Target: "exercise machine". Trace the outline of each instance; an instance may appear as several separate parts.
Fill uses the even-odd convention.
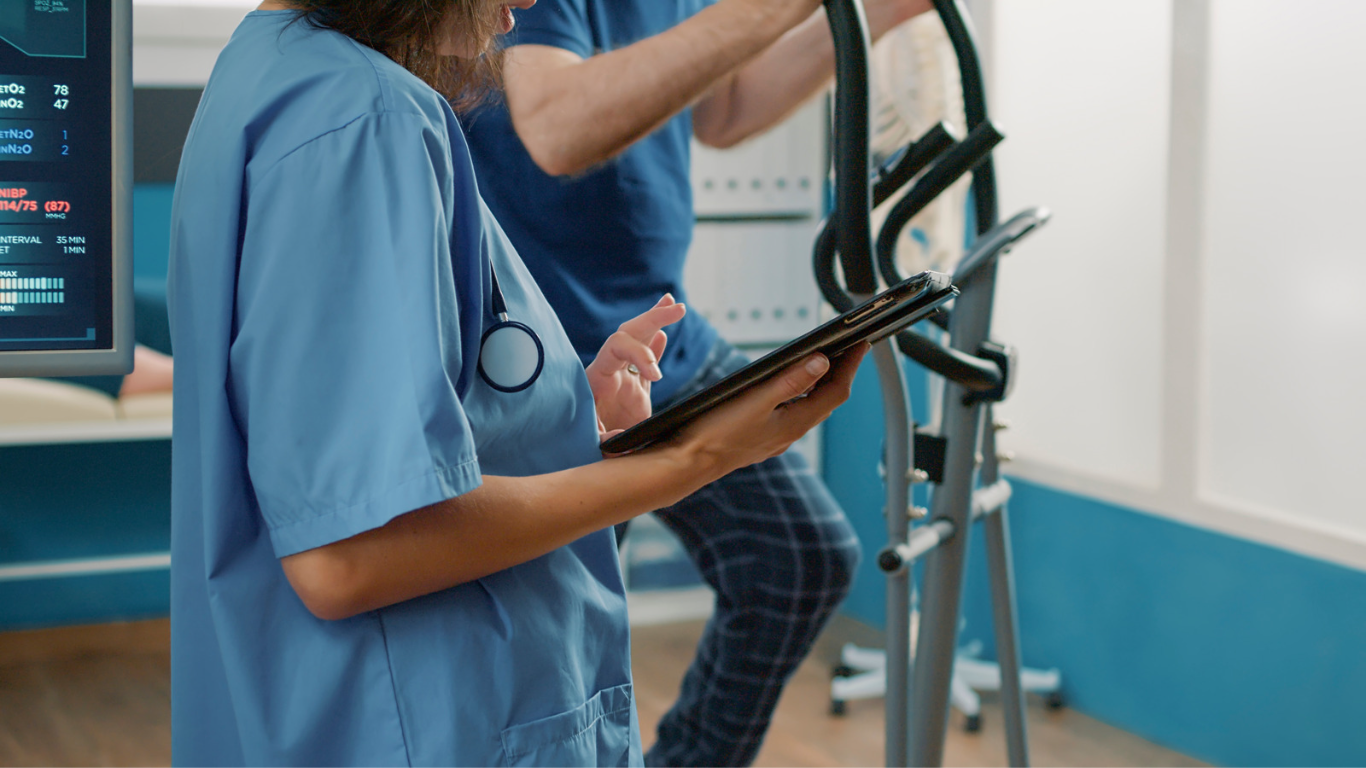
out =
[[[983,78],[969,19],[957,0],[933,0],[958,59],[967,132],[960,140],[944,123],[935,126],[874,170],[870,162],[868,34],[860,0],[825,0],[836,51],[833,208],[814,244],[814,269],[822,294],[840,312],[878,291],[878,276],[888,286],[902,279],[895,258],[895,242],[913,216],[968,172],[977,237],[952,272],[961,293],[950,310],[934,319],[948,343],[911,329],[873,346],[884,410],[887,545],[876,558],[888,580],[885,653],[886,765],[942,765],[955,658],[965,559],[972,523],[981,520],[985,538],[999,670],[991,682],[999,681],[1009,764],[1028,765],[1024,702],[1007,507],[1011,485],[1000,475],[993,407],[1010,393],[1015,367],[1015,350],[990,338],[998,258],[1050,217],[1046,209],[1030,208],[1000,223],[991,150],[1005,138],[988,118]],[[944,378],[939,428],[933,433],[917,429],[912,417],[900,355]],[[870,210],[910,183],[873,238]],[[912,623],[912,565],[924,561],[917,622]],[[911,485],[929,483],[932,497],[927,511],[912,505]]]

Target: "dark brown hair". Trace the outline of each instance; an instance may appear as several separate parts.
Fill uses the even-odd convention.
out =
[[[467,111],[477,106],[501,88],[501,53],[492,47],[498,33],[501,5],[489,0],[291,0],[291,4],[302,12],[301,18],[314,26],[335,30],[389,57],[446,97],[457,112]],[[488,49],[483,55],[468,59],[438,54],[438,48],[449,25],[457,27],[474,43]]]

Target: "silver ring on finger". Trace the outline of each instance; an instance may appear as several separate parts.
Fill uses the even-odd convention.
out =
[[[627,364],[626,371],[632,375],[639,376],[640,372],[638,368],[633,364]]]

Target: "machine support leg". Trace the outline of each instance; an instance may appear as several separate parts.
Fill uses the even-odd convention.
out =
[[[987,515],[983,521],[997,651],[1001,680],[1000,694],[1006,735],[1008,764],[1012,766],[1028,766],[1024,694],[1021,684],[1021,658],[1018,640],[1019,634],[1007,507],[1003,505],[993,514]],[[981,481],[984,486],[997,482],[999,476],[992,411],[989,406],[986,410],[982,448],[984,456]]]
[[[877,343],[872,351],[881,384],[885,429],[885,452],[884,456],[886,497],[885,515],[888,539],[893,545],[906,541],[909,531],[909,476],[913,463],[910,415],[903,374],[891,340]],[[886,613],[886,763],[889,767],[907,765],[907,735],[904,726],[908,710],[908,688],[910,680],[910,600],[912,572],[908,567],[888,574]]]
[[[956,534],[927,555],[920,598],[921,609],[910,703],[908,766],[937,766],[942,764],[948,717],[950,684],[956,647],[957,629],[966,551],[969,538],[976,435],[981,407],[962,405],[962,391],[957,385],[949,384],[942,431],[950,447],[946,459],[943,482],[936,486],[931,503],[931,520],[946,518],[953,523]]]
[[[930,520],[949,519],[957,533],[926,556],[910,706],[909,734],[911,766],[942,766],[962,591],[977,472],[977,451],[983,413],[987,410],[982,403],[968,400],[964,388],[950,382],[945,389],[941,436],[947,441],[942,482],[935,487],[931,503]],[[962,280],[950,322],[949,334],[952,348],[974,355],[989,333],[996,266],[991,263]],[[974,176],[974,185],[982,182]]]

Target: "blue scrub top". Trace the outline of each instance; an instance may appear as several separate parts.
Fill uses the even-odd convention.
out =
[[[530,562],[467,584],[341,621],[325,622],[310,615],[284,577],[278,558],[347,538],[478,486],[483,473],[518,476],[551,472],[598,460],[596,417],[583,369],[551,309],[481,200],[460,127],[445,100],[395,63],[342,35],[300,23],[288,11],[249,13],[218,60],[185,146],[172,217],[171,313],[176,354],[172,546],[172,758],[180,765],[539,765],[640,764],[641,754],[631,689],[624,593],[613,535],[604,530]],[[545,370],[529,389],[511,394],[494,391],[475,373],[481,333],[495,321],[490,309],[490,262],[495,266],[511,317],[536,329],[546,349]]]
[[[694,218],[690,170],[691,108],[681,112],[607,162],[572,177],[551,177],[537,166],[514,131],[506,105],[500,100],[477,112],[467,123],[469,142],[484,197],[555,308],[584,364],[590,362],[608,336],[622,323],[652,307],[666,291],[685,303],[684,262],[691,242]],[[515,11],[516,23],[506,45],[535,44],[562,48],[583,57],[622,48],[672,28],[712,4],[712,0],[540,0],[533,7]],[[718,336],[700,312],[690,312],[667,330],[670,339],[660,363],[664,378],[651,387],[655,404],[669,401],[702,368]]]

